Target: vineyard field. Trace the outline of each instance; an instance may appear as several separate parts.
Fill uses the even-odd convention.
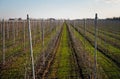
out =
[[[120,22],[119,20],[97,19],[98,18],[92,19],[83,19],[69,20],[65,20],[59,19],[61,20],[51,19],[32,19],[28,17],[26,18],[28,19],[20,20],[4,20],[0,21],[0,79],[120,79]]]

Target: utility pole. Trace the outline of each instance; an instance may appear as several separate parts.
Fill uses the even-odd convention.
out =
[[[97,13],[95,15],[94,27],[95,25],[95,40],[94,45],[95,49],[94,54],[94,79],[97,79],[97,30],[98,32],[97,20],[98,20]]]
[[[29,15],[27,15],[28,28],[29,36],[30,48],[31,57],[32,63],[31,61],[32,65],[32,69],[33,79],[35,79],[35,75],[34,66],[34,59],[33,54],[32,41],[31,31],[30,22]]]

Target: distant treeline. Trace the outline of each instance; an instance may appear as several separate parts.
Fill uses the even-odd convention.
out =
[[[120,21],[120,17],[115,17],[111,18],[101,19],[98,20],[110,20],[117,21],[115,20],[119,21],[118,20]],[[9,20],[22,20],[22,18],[9,18]],[[52,20],[50,21],[54,20],[58,20],[54,18],[49,18],[46,20]],[[85,19],[74,19],[74,21],[80,21]],[[86,20],[94,20],[94,18],[86,18]],[[67,20],[69,20],[68,18]]]
[[[106,18],[106,20],[120,20],[120,17],[114,17],[112,18]]]
[[[111,18],[101,19],[97,18],[100,20],[107,20],[116,21],[120,21],[120,17],[115,17]],[[91,21],[95,19],[92,18],[84,18],[88,21]],[[83,19],[74,19],[74,21],[81,21],[85,19]]]

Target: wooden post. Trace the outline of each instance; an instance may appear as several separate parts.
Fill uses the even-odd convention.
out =
[[[15,26],[16,30],[16,35],[18,38],[19,27],[19,23],[21,25],[20,21],[16,21],[16,28]]]
[[[32,62],[31,60],[32,66],[32,71],[33,79],[35,79],[35,75],[34,66],[34,59],[33,54],[32,41],[31,31],[30,22],[29,15],[27,15],[28,28],[29,36],[30,48],[31,58]]]
[[[14,21],[12,21],[12,26],[13,24],[12,29],[13,33],[12,31],[13,34],[13,42],[15,45],[15,32]]]
[[[2,27],[3,39],[2,38],[3,42],[3,66],[5,63],[5,25],[4,18],[2,22]]]
[[[85,40],[86,36],[86,20],[84,18],[84,48],[83,61],[85,66],[87,61],[86,58],[85,47],[86,47],[85,44],[86,40],[85,42],[86,38]]]
[[[39,22],[39,29],[40,41],[41,39],[41,19]]]
[[[36,28],[35,24],[35,20],[33,20],[32,23],[33,27],[32,25],[33,29],[33,46],[35,43],[35,35],[36,37],[35,32],[35,28]]]
[[[24,47],[25,59],[25,74],[24,79],[27,79],[27,66],[26,68],[27,62],[27,58],[25,50],[26,48],[26,42],[25,44],[26,40],[25,42],[26,38],[25,40],[26,34],[25,29],[26,31],[25,27],[26,29],[26,21],[23,21],[23,32],[24,36],[22,37],[24,37],[23,42]]]
[[[45,25],[44,27],[44,22],[43,20],[42,27],[42,48],[43,46],[42,50],[44,51],[44,29]],[[45,65],[45,53],[43,51],[43,65]]]
[[[23,38],[24,42],[23,40],[24,46],[24,50],[25,52],[25,47],[26,43],[25,45],[26,40],[25,42],[26,38],[25,40],[26,34],[25,29],[26,31],[25,27],[26,29],[26,21],[23,21],[23,31],[24,37],[23,35],[24,39]]]
[[[7,23],[7,39],[9,39],[9,21],[5,23]]]
[[[0,19],[0,33],[2,34],[2,21]],[[1,38],[0,38],[2,41],[2,35]]]

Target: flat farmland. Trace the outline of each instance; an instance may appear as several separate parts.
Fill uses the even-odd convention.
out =
[[[64,20],[46,19],[47,20],[41,19],[30,19],[28,18],[24,20],[4,20],[0,21],[0,79],[54,79],[96,79],[109,79],[120,79],[120,22],[119,20],[115,20],[99,19],[98,20],[92,19]]]

